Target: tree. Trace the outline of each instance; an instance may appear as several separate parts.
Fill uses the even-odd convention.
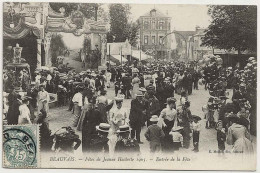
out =
[[[133,46],[136,46],[137,41],[138,37],[137,33],[138,35],[139,25],[136,23],[127,23],[127,26],[124,33],[124,36],[129,39],[129,43]]]
[[[62,35],[58,34],[53,34],[51,40],[50,48],[51,52],[51,57],[52,57],[51,59],[52,63],[54,66],[57,65],[57,57],[63,53],[67,48],[62,38]]]
[[[202,40],[202,45],[206,46],[210,46],[221,49],[225,49],[229,50],[234,48],[239,54],[243,51],[247,50],[252,51],[256,51],[257,47],[257,6],[247,6],[237,5],[231,6],[215,5],[211,5],[208,10],[208,14],[210,15],[212,19],[211,23],[205,32],[205,36]]]
[[[108,34],[108,38],[107,36],[108,42],[114,42],[112,41],[119,42],[123,42],[126,40],[126,36],[124,34],[127,27],[127,23],[128,21],[127,16],[127,12],[124,6],[124,4],[111,4],[109,7],[110,23],[110,27],[111,31]]]
[[[129,39],[130,44],[133,46],[135,46],[136,45],[138,29],[139,25],[136,23],[130,21],[130,19],[131,11],[130,13],[131,8],[129,4],[111,4],[109,7],[110,27],[110,31],[107,35],[107,41],[110,42],[123,42],[127,39]]]

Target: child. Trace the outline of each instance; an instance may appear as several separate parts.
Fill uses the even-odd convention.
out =
[[[202,119],[198,116],[194,115],[192,116],[193,118],[192,126],[193,134],[193,143],[194,149],[191,151],[197,152],[199,151],[198,146],[199,148],[199,137],[201,125],[199,121],[200,120]]]
[[[147,139],[150,143],[150,152],[152,153],[159,152],[161,149],[161,139],[164,138],[165,135],[162,129],[162,128],[157,125],[159,119],[157,115],[153,115],[150,119],[150,121],[152,124],[150,125],[145,133],[146,140]]]
[[[221,120],[219,120],[219,122],[217,124],[217,134],[218,148],[221,153],[224,153],[225,147],[226,136],[225,132],[225,128],[223,128],[223,124]]]
[[[183,144],[183,137],[181,133],[180,132],[181,129],[183,129],[183,127],[177,126],[178,127],[173,127],[171,132],[169,133],[172,137],[173,141],[173,149],[174,151],[179,150],[180,146],[181,148]]]
[[[105,123],[100,123],[97,127],[96,125],[97,134],[95,134],[91,135],[90,149],[89,151],[93,152],[97,152],[102,153],[102,152],[107,153],[109,152],[109,149],[108,140],[109,142],[108,135],[110,127],[110,125]]]

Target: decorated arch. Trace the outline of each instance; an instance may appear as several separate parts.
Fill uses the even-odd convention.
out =
[[[92,61],[96,51],[100,52],[97,61],[99,61],[98,65],[102,65],[106,62],[105,58],[106,48],[106,34],[108,31],[108,24],[100,20],[90,19],[85,18],[84,14],[78,9],[71,12],[69,16],[65,16],[65,9],[61,7],[60,13],[53,10],[48,2],[28,3],[11,3],[7,2],[9,3],[4,3],[4,19],[3,36],[4,40],[16,40],[25,38],[29,35],[34,35],[36,45],[35,46],[37,50],[37,54],[34,55],[37,63],[37,68],[43,65],[47,66],[51,66],[51,58],[49,54],[50,45],[52,34],[57,32],[72,33],[76,36],[80,36],[84,35],[86,39],[90,42],[90,48],[83,48],[83,50],[88,50],[91,52],[84,52],[84,56],[92,56]]]

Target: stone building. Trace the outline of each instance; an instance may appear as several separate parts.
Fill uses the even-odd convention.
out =
[[[170,35],[166,37],[164,36],[171,32],[171,17],[169,17],[156,9],[152,9],[152,10],[143,15],[139,17],[138,22],[140,26],[140,30],[139,34],[140,40],[141,49],[145,52],[147,52],[154,55],[154,58],[158,59],[163,59],[169,57],[170,53],[171,47]]]

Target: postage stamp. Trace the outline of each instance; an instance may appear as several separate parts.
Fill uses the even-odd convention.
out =
[[[39,125],[35,124],[31,124],[33,125],[8,125],[4,126],[3,135],[3,151],[4,157],[3,162],[3,166],[9,168],[37,168],[37,165],[39,165],[39,131]]]

